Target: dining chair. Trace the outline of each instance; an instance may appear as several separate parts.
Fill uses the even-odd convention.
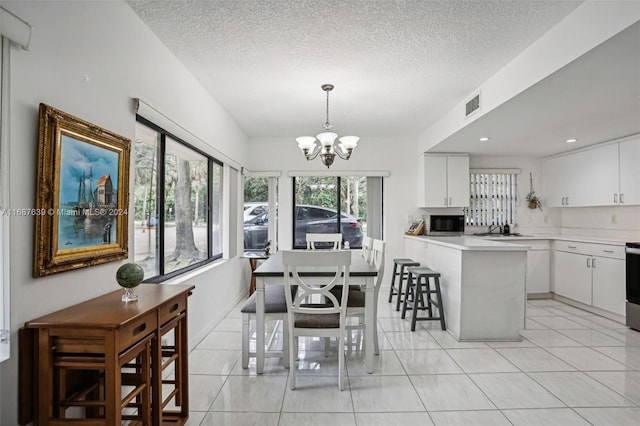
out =
[[[371,254],[373,242],[373,238],[366,236],[364,236],[362,242],[362,255],[365,260],[369,263],[373,262],[372,261],[372,257]]]
[[[331,248],[335,250],[339,249],[342,241],[342,233],[307,233],[306,235],[307,249],[313,250],[318,248],[315,243],[332,243],[333,245]]]
[[[340,390],[344,390],[345,360],[344,342],[346,335],[346,310],[349,293],[349,273],[351,261],[351,252],[344,250],[335,251],[282,251],[285,280],[285,293],[287,305],[289,336],[290,389],[296,389],[296,361],[298,349],[298,338],[302,336],[325,337],[336,337],[338,342],[338,386]],[[316,268],[320,267],[329,271],[331,275],[317,276],[303,276],[299,274],[309,267]],[[338,285],[342,286],[341,297],[337,297],[330,291]],[[292,293],[293,286],[297,286],[297,291]]]
[[[265,357],[281,357],[283,364],[287,369],[289,365],[288,358],[289,351],[288,349],[289,341],[288,337],[287,312],[287,304],[284,286],[276,285],[265,286],[264,293],[265,321],[270,320],[279,320],[283,322],[282,331],[282,352],[269,350],[265,352]],[[256,319],[256,313],[257,293],[254,292],[245,302],[241,308],[242,318],[242,368],[247,370],[249,363],[249,357],[256,357],[256,350],[252,351],[250,347],[250,322]],[[270,348],[277,334],[278,324],[276,325],[265,345]]]
[[[375,355],[379,355],[378,331],[377,324],[378,296],[384,274],[385,254],[385,242],[377,239],[373,239],[371,254],[372,264],[376,266],[377,274],[374,289],[373,318],[372,323],[374,340],[373,342]],[[356,317],[360,320],[357,325],[348,325],[346,329],[351,330],[359,329],[363,330],[367,326],[364,321],[365,313],[365,292],[357,288],[352,288],[349,292],[349,297],[347,305],[347,317]]]

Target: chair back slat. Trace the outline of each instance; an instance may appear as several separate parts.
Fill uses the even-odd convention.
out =
[[[317,248],[315,243],[332,243],[332,249],[336,250],[340,248],[340,245],[342,241],[342,233],[307,233],[306,236],[307,245],[307,249],[313,250]]]

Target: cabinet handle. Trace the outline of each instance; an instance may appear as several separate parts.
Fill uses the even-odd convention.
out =
[[[591,266],[591,258],[587,258],[587,267],[590,268]]]
[[[619,196],[620,204],[623,204],[624,202],[624,194],[621,193]]]
[[[614,251],[612,250],[603,250],[603,252],[608,253],[614,253]]]
[[[596,268],[595,258],[592,258],[591,266],[592,268]]]
[[[568,207],[569,203],[569,197],[566,197],[566,204]]]
[[[565,204],[564,199],[565,201],[565,197],[562,197],[561,200],[561,205],[564,205]]]
[[[614,194],[614,203],[618,203],[618,194]]]
[[[568,248],[572,249],[576,249],[578,247],[574,246],[570,246],[569,244]]]
[[[444,206],[447,206],[447,197],[444,197]]]

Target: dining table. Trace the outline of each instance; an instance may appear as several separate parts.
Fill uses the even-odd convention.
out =
[[[378,272],[374,265],[369,264],[363,257],[361,250],[351,250],[351,262],[348,282],[349,286],[355,286],[365,289],[365,334],[364,341],[365,363],[365,370],[368,374],[373,373],[374,346],[373,339],[376,328],[370,325],[376,320],[374,315],[375,291],[376,276]],[[281,251],[277,251],[271,255],[269,259],[265,260],[254,272],[256,283],[255,291],[256,295],[256,374],[262,374],[264,370],[265,348],[265,323],[264,290],[267,285],[284,285],[284,268]],[[310,267],[299,269],[300,276],[307,278],[307,282],[313,283],[313,277],[323,277],[335,275],[335,268],[325,267]]]

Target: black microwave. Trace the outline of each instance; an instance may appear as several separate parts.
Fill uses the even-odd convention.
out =
[[[430,223],[429,232],[432,233],[444,232],[447,233],[464,233],[464,223],[465,223],[463,215],[430,215]]]

